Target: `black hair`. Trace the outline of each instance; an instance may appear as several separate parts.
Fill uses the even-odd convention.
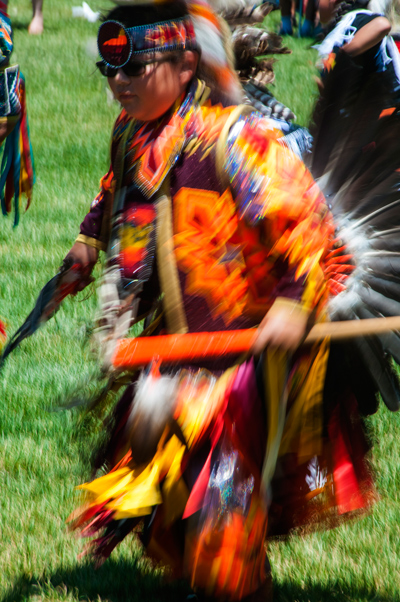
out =
[[[324,27],[323,32],[325,38],[338,24],[341,19],[349,12],[362,9],[367,9],[368,4],[370,0],[345,0],[337,2],[335,13],[331,21]]]
[[[122,24],[127,28],[155,23],[180,18],[186,16],[188,12],[186,4],[183,0],[178,0],[169,3],[153,5],[148,4],[144,4],[124,6],[118,6],[110,11],[103,19],[104,21],[111,20],[117,21]]]

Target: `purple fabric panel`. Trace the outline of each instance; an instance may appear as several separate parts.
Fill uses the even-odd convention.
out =
[[[101,199],[88,213],[85,217],[81,224],[80,229],[80,233],[84,235],[95,239],[100,240],[102,226],[102,222],[104,209],[104,199]]]
[[[295,280],[295,275],[296,269],[294,268],[281,275],[278,283],[274,291],[274,297],[285,297],[301,303],[304,287],[304,280],[302,279]]]
[[[249,319],[243,316],[227,324],[220,316],[213,317],[206,300],[202,297],[183,294],[183,302],[189,333],[204,332],[210,332],[245,329],[257,326],[258,322]],[[201,360],[201,366],[215,373],[224,371],[230,367],[240,357],[235,355],[229,355],[216,359],[207,361]],[[184,293],[185,287],[185,276],[180,272],[181,289]],[[200,367],[200,364],[193,363],[193,367]]]
[[[266,445],[266,428],[262,404],[257,389],[254,360],[252,359],[240,365],[230,394],[228,404],[228,412],[229,418],[241,443],[242,449],[244,455],[251,458],[261,471],[265,453]]]
[[[231,330],[235,330],[254,327],[259,323],[255,320],[243,315],[229,323],[225,322],[221,316],[213,316],[209,306],[205,298],[201,296],[196,296],[185,294],[186,286],[186,275],[179,271],[181,289],[183,294],[183,302],[186,314],[187,321],[190,332],[200,332],[205,331],[209,332]]]
[[[201,159],[202,151],[198,151],[190,156],[184,154],[177,163],[172,172],[170,182],[172,199],[181,188],[190,188],[217,192],[221,194],[225,191],[226,187],[222,186],[221,182],[216,173],[216,161],[214,152],[211,152],[205,159]]]
[[[202,190],[214,191],[222,194],[225,190],[216,174],[215,161],[215,156],[212,151],[204,160],[200,160],[202,152],[198,151],[191,156],[184,155],[175,167],[171,177],[171,193],[172,199],[180,189],[185,187]],[[235,330],[254,326],[258,323],[244,316],[228,324],[219,316],[213,316],[205,297],[186,294],[186,275],[179,270],[180,284],[183,296],[183,303],[190,332]]]

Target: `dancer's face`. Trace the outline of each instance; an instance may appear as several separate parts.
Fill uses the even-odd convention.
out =
[[[196,70],[197,64],[197,55],[193,52],[187,51],[174,57],[171,56],[171,60],[166,60],[167,56],[162,53],[144,54],[137,60],[148,61],[154,58],[155,62],[147,65],[141,75],[133,76],[126,75],[123,69],[119,69],[115,77],[108,77],[108,82],[114,96],[130,116],[141,121],[151,121],[163,115],[185,91]]]

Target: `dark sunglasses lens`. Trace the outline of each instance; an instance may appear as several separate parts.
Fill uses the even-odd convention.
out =
[[[141,75],[145,72],[146,66],[146,64],[141,62],[130,62],[125,65],[121,68],[127,76],[133,77]]]
[[[115,77],[117,73],[118,69],[112,68],[102,61],[100,61],[96,63],[96,65],[102,75],[106,77]]]
[[[127,76],[132,77],[139,76],[145,73],[146,67],[146,63],[142,62],[130,62],[120,68]],[[99,60],[96,64],[101,74],[106,77],[115,77],[119,69],[111,67],[104,62]]]

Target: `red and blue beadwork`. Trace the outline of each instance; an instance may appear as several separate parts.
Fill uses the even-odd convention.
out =
[[[197,48],[194,28],[190,17],[183,18],[129,28],[116,21],[106,21],[100,26],[98,34],[98,48],[100,56],[105,63],[111,67],[118,68],[122,67],[128,63],[133,55],[151,52],[162,52],[178,50],[193,50]]]

